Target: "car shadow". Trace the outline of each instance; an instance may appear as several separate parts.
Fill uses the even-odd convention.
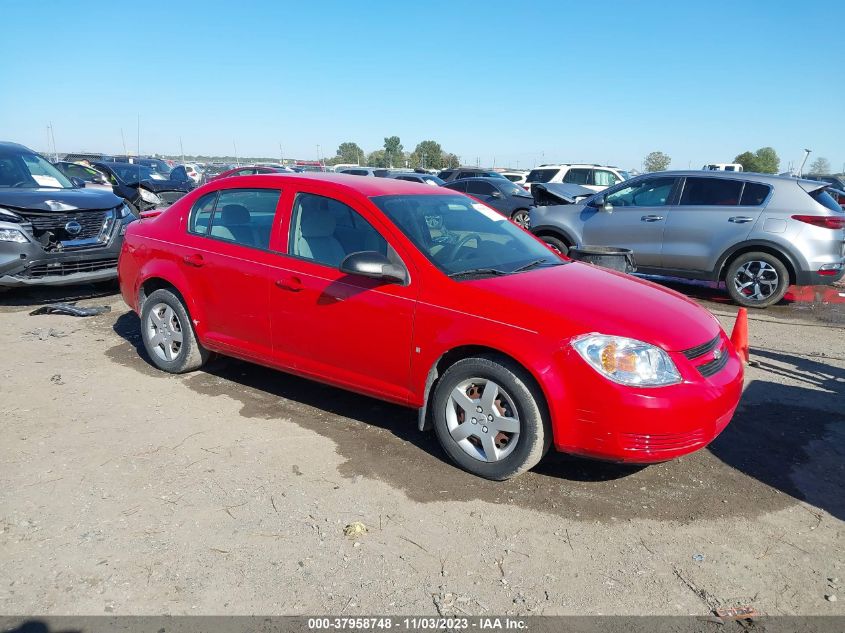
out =
[[[63,286],[36,286],[25,288],[13,288],[0,292],[0,311],[13,311],[46,304],[62,302],[70,302],[109,297],[113,297],[119,293],[116,285],[110,282],[105,282],[100,284],[86,284]]]
[[[845,519],[843,421],[829,411],[845,409],[841,388],[843,371],[809,359],[755,349],[752,353],[765,375],[749,384],[732,424],[706,449],[673,461],[648,467],[606,463],[550,452],[533,471],[504,483],[482,480],[453,466],[432,432],[418,432],[416,411],[238,360],[218,356],[200,371],[180,377],[188,388],[209,398],[228,397],[240,403],[239,417],[225,423],[248,426],[250,418],[292,422],[332,440],[343,459],[337,470],[345,478],[367,477],[384,481],[418,502],[483,500],[493,503],[510,503],[532,509],[587,520],[612,520],[638,517],[662,520],[687,521],[735,516],[756,516],[795,505],[796,500],[805,501]],[[124,340],[106,354],[114,361],[160,379],[173,378],[154,368],[142,346],[137,315],[128,311],[117,318],[112,329]],[[806,383],[806,387],[779,384],[785,378]]]

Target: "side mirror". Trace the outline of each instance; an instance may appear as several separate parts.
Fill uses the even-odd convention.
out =
[[[348,255],[342,262],[340,266],[341,272],[348,274],[383,280],[392,283],[405,283],[406,273],[403,267],[394,264],[383,255],[374,251],[363,251]]]
[[[86,184],[86,182],[80,178],[78,177],[70,177],[69,181],[70,180],[72,184],[75,188],[85,188]]]
[[[502,197],[502,195],[500,191],[496,190],[494,192],[490,194],[492,198],[499,199],[503,198]]]
[[[613,206],[607,203],[606,199],[604,195],[597,195],[589,202],[589,206],[594,207],[601,211],[604,211],[610,213],[613,211]]]

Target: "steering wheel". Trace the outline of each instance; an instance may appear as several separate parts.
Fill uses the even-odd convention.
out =
[[[461,238],[456,242],[452,248],[452,251],[450,255],[450,259],[454,260],[456,256],[462,247],[469,242],[475,239],[479,245],[481,241],[481,236],[476,233],[469,233]]]

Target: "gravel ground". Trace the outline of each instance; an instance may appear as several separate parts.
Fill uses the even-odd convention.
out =
[[[0,296],[0,347],[3,351],[0,386],[0,614],[457,614],[702,614],[717,606],[750,604],[765,614],[845,615],[845,306],[810,300],[751,314],[752,367],[748,368],[745,395],[734,421],[710,447],[686,458],[645,468],[623,467],[550,454],[536,470],[508,483],[487,482],[450,466],[432,435],[417,432],[414,412],[233,360],[217,360],[204,371],[177,377],[158,372],[138,352],[139,322],[116,295],[92,296],[81,288],[82,305],[111,305],[112,312],[96,317],[28,316],[32,306],[57,297],[56,293],[15,292]],[[736,310],[707,287],[684,287],[730,327]],[[356,521],[367,527],[358,535],[343,534]]]

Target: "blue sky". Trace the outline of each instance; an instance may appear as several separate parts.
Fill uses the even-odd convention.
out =
[[[529,167],[539,162],[588,161],[637,168],[648,151],[661,150],[673,157],[672,168],[700,167],[704,162],[728,162],[741,151],[772,145],[782,158],[782,168],[799,161],[805,146],[843,170],[845,143],[842,71],[845,58],[841,5],[834,2],[495,2],[373,2],[259,1],[131,3],[123,2],[73,3],[4,0],[4,34],[0,42],[0,136],[45,151],[48,123],[52,121],[58,152],[87,150],[121,152],[121,127],[130,151],[137,150],[137,119],[141,119],[141,152],[178,153],[180,136],[186,153],[231,154],[235,140],[240,155],[278,156],[306,158],[333,154],[340,141],[355,141],[367,151],[381,147],[385,136],[398,135],[407,151],[422,140],[435,139],[464,162]]]

